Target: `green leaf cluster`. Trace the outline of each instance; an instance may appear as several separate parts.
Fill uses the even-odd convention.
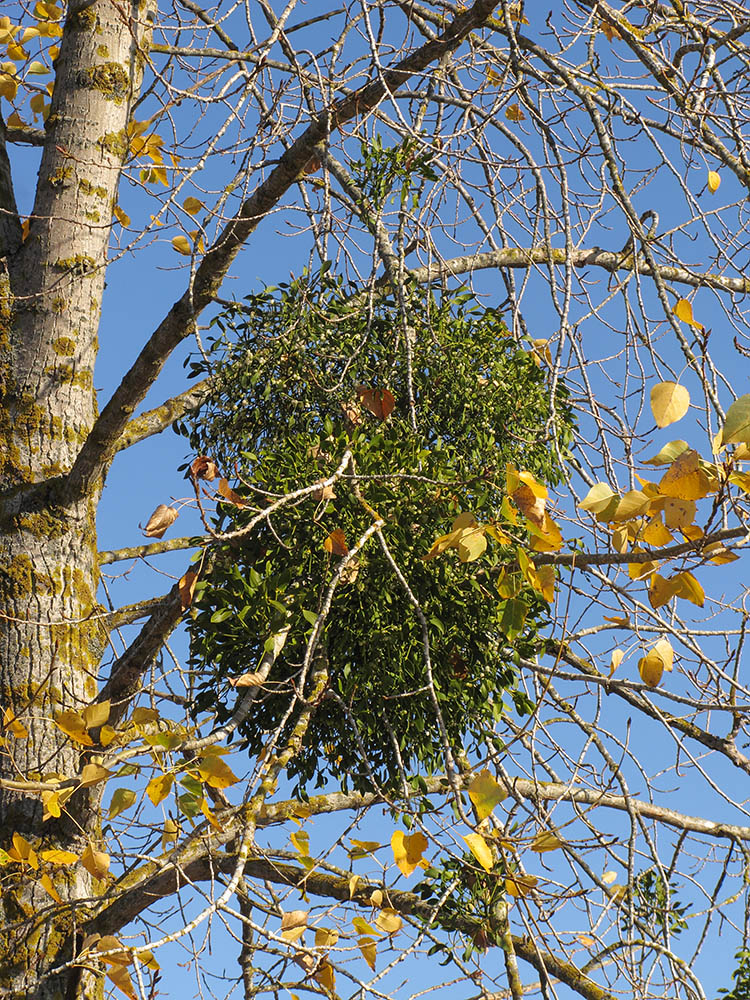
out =
[[[216,529],[237,531],[284,495],[331,476],[348,448],[355,459],[330,496],[318,490],[284,504],[247,535],[222,546],[207,584],[199,591],[190,622],[191,656],[197,679],[196,709],[217,711],[219,722],[228,718],[237,699],[229,679],[256,667],[275,634],[288,627],[287,643],[238,734],[251,753],[259,753],[277,726],[287,738],[310,690],[302,669],[308,643],[341,558],[323,548],[331,531],[342,531],[350,550],[378,515],[387,550],[371,535],[336,586],[315,655],[329,674],[301,746],[287,768],[301,786],[333,776],[359,789],[398,782],[414,769],[432,772],[444,768],[444,746],[435,705],[453,749],[472,747],[515,698],[524,711],[531,706],[517,687],[514,653],[534,651],[549,608],[516,571],[514,547],[491,542],[479,562],[463,565],[452,551],[426,563],[422,557],[460,511],[471,511],[481,524],[501,520],[506,461],[527,469],[551,485],[557,482],[572,428],[565,387],[558,384],[553,397],[545,370],[510,336],[499,315],[462,291],[450,297],[411,287],[399,303],[350,288],[324,270],[250,297],[219,318],[208,361],[193,361],[193,374],[215,373],[218,389],[189,431],[194,450],[212,456],[248,503],[245,508],[219,503]],[[386,420],[362,404],[363,389],[391,392],[396,406]],[[408,595],[390,560],[395,562],[412,592]],[[495,583],[507,565],[501,594]]]

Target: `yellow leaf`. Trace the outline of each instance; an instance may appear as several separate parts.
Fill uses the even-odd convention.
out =
[[[90,843],[85,849],[81,857],[81,863],[91,875],[95,878],[101,879],[107,874],[110,863],[109,855],[94,849]]]
[[[94,703],[86,707],[82,712],[82,716],[85,727],[88,729],[99,727],[103,725],[108,721],[110,713],[110,700]]]
[[[705,602],[705,595],[703,589],[700,584],[690,572],[685,571],[672,578],[673,585],[675,588],[675,595],[681,598],[689,601],[699,607],[703,607]]]
[[[375,936],[377,932],[362,916],[355,916],[352,920],[352,925],[359,935],[368,935]]]
[[[90,787],[108,779],[113,772],[98,764],[91,763],[84,766],[80,775],[82,787]]]
[[[545,511],[542,522],[539,526],[529,520],[528,525],[529,530],[533,537],[532,545],[533,551],[544,552],[558,551],[563,546],[563,538],[559,527],[553,519]]]
[[[107,977],[131,1000],[138,1000],[127,968],[123,965],[116,965],[107,971]]]
[[[616,872],[610,870],[604,873],[601,880],[605,885],[610,885],[616,881],[617,877]]]
[[[544,853],[558,849],[563,845],[563,841],[554,833],[550,831],[540,830],[535,836],[530,847],[531,850],[537,853]]]
[[[331,948],[336,944],[339,938],[339,933],[335,930],[324,928],[317,928],[315,934],[315,948]]]
[[[171,242],[174,249],[179,253],[188,256],[192,255],[192,251],[189,240],[183,235],[178,235],[173,238]]]
[[[674,540],[673,536],[666,528],[663,523],[661,513],[658,513],[652,517],[643,530],[641,534],[642,540],[648,545],[660,547],[668,544]]]
[[[281,925],[281,936],[286,940],[292,942],[297,941],[303,934],[307,924],[308,911],[302,910],[294,910],[282,914]]]
[[[692,500],[682,500],[670,498],[666,500],[663,507],[664,519],[666,527],[671,530],[676,529],[682,530],[686,527],[691,525],[696,512],[696,503]]]
[[[3,723],[4,728],[7,728],[16,739],[24,739],[28,737],[28,731],[24,725],[18,720],[13,712],[10,708],[6,708],[4,712]]]
[[[513,897],[520,898],[527,896],[538,884],[538,878],[531,875],[519,875],[506,876],[505,883],[505,888],[507,893]]]
[[[665,381],[657,384],[651,390],[650,397],[651,409],[658,427],[663,428],[685,416],[689,408],[690,398],[688,390],[683,386],[672,381]]]
[[[525,115],[520,106],[516,103],[515,103],[508,106],[505,111],[505,116],[509,121],[518,122],[525,120]]]
[[[673,579],[667,579],[663,577],[658,573],[654,573],[649,588],[649,601],[654,609],[664,606],[676,595],[676,587]]]
[[[381,907],[383,900],[383,894],[380,889],[376,889],[371,893],[369,901],[372,906],[377,907]]]
[[[659,562],[649,560],[642,562],[629,562],[628,567],[629,576],[633,580],[639,580],[652,575],[658,568]],[[636,547],[633,551],[633,555],[643,552],[643,549]]]
[[[75,741],[82,745],[89,746],[93,746],[93,742],[87,731],[83,717],[81,714],[73,710],[69,710],[58,713],[54,718],[55,725],[64,733]]]
[[[35,870],[39,869],[37,856],[30,843],[20,834],[14,833],[12,837],[12,845],[7,852],[9,858],[13,861],[25,863]]]
[[[176,841],[180,832],[180,827],[173,819],[167,818],[164,823],[162,837],[162,850],[167,851]]]
[[[677,318],[698,330],[703,331],[704,327],[693,318],[692,304],[687,300],[682,298],[677,301],[673,309],[673,313]]]
[[[352,875],[349,880],[348,884],[349,892],[349,898],[352,899],[357,885],[360,880],[360,875]]]
[[[172,787],[174,780],[174,776],[169,773],[156,776],[150,780],[146,788],[146,793],[155,807],[167,797]]]
[[[335,974],[334,969],[329,961],[325,960],[318,965],[317,970],[313,973],[313,977],[329,994],[334,995],[335,987]]]
[[[39,37],[41,33],[38,27],[26,27],[23,32],[20,40],[22,44],[27,42],[31,40],[36,37]]]
[[[40,878],[40,883],[45,890],[58,904],[62,903],[62,900],[53,883],[49,875],[45,873]]]
[[[608,512],[607,520],[611,522],[618,521],[618,522],[627,521],[640,516],[648,512],[651,505],[651,498],[644,492],[637,490],[632,490],[623,495],[612,512]]]
[[[101,746],[106,747],[110,745],[117,735],[117,731],[110,726],[106,725],[100,730],[99,739]]]
[[[732,403],[727,413],[721,439],[723,444],[735,443],[740,444],[750,444],[750,394],[745,394]]]
[[[39,852],[39,857],[44,861],[51,864],[62,865],[69,865],[79,861],[79,856],[72,852],[54,849]]]
[[[403,925],[403,920],[397,911],[389,906],[380,911],[375,920],[376,926],[382,931],[390,935],[397,933]]]
[[[129,216],[121,209],[119,205],[115,205],[113,208],[113,215],[122,226],[125,227],[129,226],[131,224],[131,220]]]
[[[370,969],[374,971],[375,969],[376,951],[376,942],[371,938],[367,937],[363,937],[358,940],[358,945],[363,956]]]
[[[472,854],[482,867],[488,872],[494,867],[495,861],[492,850],[482,835],[477,833],[471,833],[462,837]]]
[[[301,830],[293,832],[290,836],[290,839],[295,848],[301,856],[308,857],[310,856],[309,845],[309,835],[306,831]]]
[[[710,193],[715,193],[719,188],[721,181],[720,175],[715,171],[709,169],[707,179],[707,185]]]
[[[706,546],[704,550],[704,555],[710,556],[710,562],[718,565],[723,565],[735,561],[740,557],[728,549],[720,542],[715,542]]]
[[[185,211],[191,215],[195,215],[201,211],[205,207],[202,201],[194,197],[190,196],[183,201],[183,207]]]
[[[624,651],[618,648],[612,652],[610,662],[609,677],[611,677],[621,663],[624,656]]]
[[[477,818],[480,822],[487,817],[499,803],[507,797],[507,793],[499,784],[489,770],[485,769],[473,778],[468,787],[469,797],[476,811]]]
[[[131,789],[123,788],[119,788],[114,791],[109,809],[108,817],[111,819],[132,806],[136,800],[136,793]]]
[[[689,448],[688,443],[682,440],[677,440],[668,443],[656,455],[649,459],[644,460],[643,464],[657,466],[671,464],[681,453]]]
[[[202,780],[211,787],[222,789],[238,782],[239,780],[224,761],[217,757],[212,755],[206,755],[201,760],[198,767],[198,771]]]
[[[363,857],[368,855],[379,849],[382,845],[378,842],[374,841],[365,841],[352,838],[351,843],[355,846],[348,851],[349,856],[354,859]]]
[[[659,489],[662,495],[675,499],[686,501],[690,501],[703,498],[710,492],[710,482],[705,472],[700,466],[700,460],[697,451],[690,449],[680,455],[665,473],[659,484]]]
[[[667,672],[671,672],[673,667],[674,651],[670,643],[666,638],[662,638],[653,646],[653,652],[660,656],[662,660],[664,668]]]
[[[643,657],[638,661],[638,667],[641,678],[646,685],[652,688],[657,687],[661,679],[664,669],[664,662],[662,658],[656,650],[651,650]]]
[[[420,831],[410,835],[406,834],[402,831],[396,830],[391,839],[391,845],[394,855],[395,862],[404,876],[410,876],[419,864],[423,854],[428,845],[427,839]]]
[[[49,68],[39,61],[32,61],[28,66],[26,72],[30,75],[45,75],[49,72]]]
[[[583,510],[593,514],[599,519],[604,520],[608,520],[608,515],[611,514],[617,505],[619,498],[612,490],[608,484],[602,483],[596,483],[589,491],[583,501],[580,502],[578,506]]]

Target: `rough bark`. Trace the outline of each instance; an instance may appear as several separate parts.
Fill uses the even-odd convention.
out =
[[[83,709],[97,695],[96,669],[107,636],[95,603],[98,578],[95,514],[102,481],[92,483],[87,494],[69,503],[59,501],[57,486],[72,465],[97,416],[93,376],[112,207],[126,147],[125,126],[141,75],[148,7],[103,2],[71,4],[56,65],[56,86],[48,120],[33,213],[25,242],[8,256],[0,319],[0,605],[4,618],[0,632],[0,702],[22,720],[29,738],[9,738],[8,753],[0,758],[0,777],[76,772],[82,748],[54,726],[56,712]],[[50,898],[28,866],[6,881],[1,901],[0,992],[3,996],[57,1000],[99,996],[100,979],[75,968],[39,981],[37,971],[64,944],[68,958],[86,905],[81,902],[97,891],[88,873],[79,865],[55,879],[55,889],[71,905],[49,915]],[[21,834],[36,850],[57,847],[80,853],[100,836],[94,795],[81,791],[74,811],[78,824],[44,818],[40,796],[0,789],[0,810],[6,830]]]

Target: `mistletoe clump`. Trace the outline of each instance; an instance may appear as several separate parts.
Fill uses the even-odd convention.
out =
[[[274,649],[276,658],[237,734],[252,753],[260,753],[274,731],[287,740],[301,711],[313,714],[288,764],[288,773],[303,785],[333,776],[362,790],[395,783],[416,770],[431,772],[444,768],[446,747],[468,750],[513,702],[521,712],[534,708],[517,685],[514,654],[532,652],[549,613],[547,599],[519,570],[515,546],[526,530],[507,504],[506,466],[519,467],[549,485],[558,482],[572,423],[563,385],[552,391],[540,359],[513,340],[498,314],[463,292],[450,297],[410,288],[399,302],[356,294],[325,272],[253,296],[220,318],[209,358],[192,363],[194,375],[212,372],[216,387],[211,402],[189,430],[192,446],[237,475],[237,486],[218,507],[214,531],[234,535],[220,544],[209,577],[197,593],[190,622],[191,658],[199,680],[195,709],[216,711],[220,722],[229,718],[237,701],[232,684]],[[311,688],[312,676],[324,677],[323,687]]]

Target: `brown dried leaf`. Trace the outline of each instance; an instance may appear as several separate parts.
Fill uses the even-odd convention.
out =
[[[228,502],[240,508],[248,506],[245,500],[229,486],[227,479],[222,477],[219,481],[217,488],[217,492]]]
[[[173,507],[163,504],[159,504],[150,517],[144,529],[142,529],[145,536],[151,538],[161,538],[164,534],[169,526],[176,520],[179,515],[179,511]]]
[[[263,674],[259,672],[246,672],[236,678],[229,678],[229,682],[232,687],[258,687],[262,685],[264,681]]]
[[[368,388],[360,386],[356,389],[363,406],[378,419],[384,421],[388,419],[395,406],[395,398],[388,389]]]
[[[202,455],[195,458],[190,466],[191,477],[196,480],[204,479],[208,481],[214,480],[219,474],[217,465],[213,459],[204,455]]]
[[[184,610],[191,606],[197,581],[199,574],[193,570],[188,570],[181,578],[178,585],[182,608]]]
[[[344,533],[342,529],[334,529],[324,541],[323,546],[326,551],[335,556],[345,556],[349,550]]]

